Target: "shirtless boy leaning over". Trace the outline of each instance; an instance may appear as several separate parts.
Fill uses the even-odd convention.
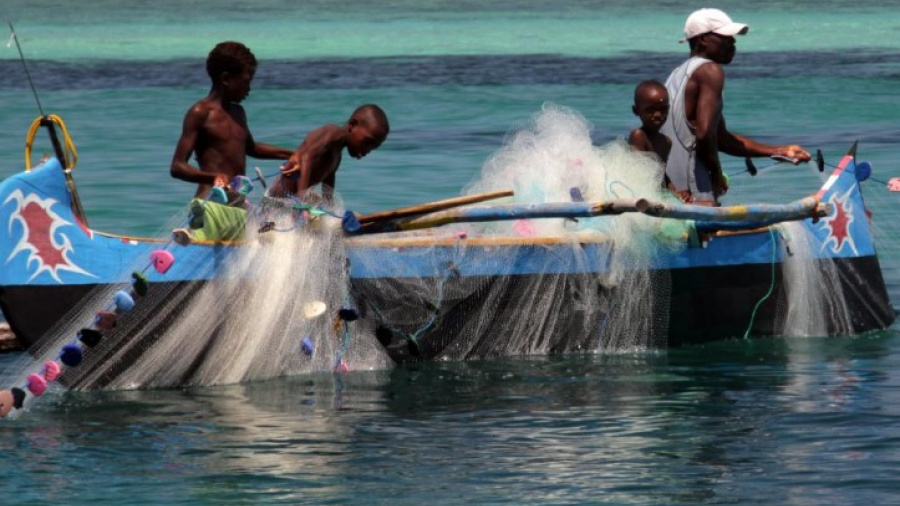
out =
[[[331,200],[336,181],[335,176],[341,162],[343,149],[346,148],[349,155],[359,160],[381,145],[387,137],[390,129],[387,117],[384,111],[376,105],[367,104],[358,107],[344,125],[325,125],[310,132],[281,169],[281,175],[275,182],[269,192],[270,196],[279,197],[294,195],[300,196],[308,189],[320,183],[323,185],[322,192],[326,200]]]
[[[240,104],[249,94],[257,66],[257,59],[243,43],[228,41],[218,44],[208,55],[206,66],[212,85],[208,95],[194,104],[187,112],[184,118],[182,134],[176,146],[170,169],[171,175],[178,179],[199,184],[195,197],[203,197],[212,186],[226,186],[236,176],[245,175],[246,156],[262,159],[287,159],[292,155],[290,150],[254,141],[248,126],[245,111]],[[198,168],[193,167],[189,162],[192,152],[196,155]]]

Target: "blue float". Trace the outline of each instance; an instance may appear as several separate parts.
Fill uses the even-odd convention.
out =
[[[867,161],[862,161],[857,164],[855,168],[855,175],[858,182],[862,182],[867,180],[871,176],[873,167],[871,163]]]
[[[134,300],[129,294],[122,290],[116,292],[114,299],[116,310],[119,314],[130,312],[134,308],[135,304]]]
[[[215,203],[226,205],[228,204],[228,199],[227,195],[225,191],[222,187],[214,187],[210,190],[210,194],[208,200]]]
[[[584,202],[584,198],[582,193],[579,187],[575,186],[569,189],[570,199],[571,197],[572,202]]]
[[[81,347],[76,343],[70,343],[62,347],[60,354],[60,361],[67,366],[72,367],[78,366],[83,361],[83,353]]]
[[[350,233],[354,233],[359,232],[362,228],[362,226],[354,212],[347,210],[342,218],[342,226],[344,231]]]
[[[307,356],[312,356],[315,350],[315,345],[313,340],[309,337],[304,337],[301,342],[300,348],[303,354]]]

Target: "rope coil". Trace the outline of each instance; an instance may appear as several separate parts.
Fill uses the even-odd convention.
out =
[[[63,159],[59,161],[63,163],[65,170],[70,171],[75,168],[77,161],[77,150],[72,140],[65,123],[60,116],[52,114],[40,116],[33,121],[27,133],[25,147],[25,160],[26,172],[30,171],[32,167],[31,160],[32,149],[36,136],[37,132],[41,126],[49,126],[52,130],[53,125],[59,126],[63,136],[64,146],[61,153]]]

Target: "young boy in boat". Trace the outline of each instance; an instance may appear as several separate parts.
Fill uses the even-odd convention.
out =
[[[173,156],[170,172],[174,178],[198,184],[192,207],[193,216],[204,215],[201,220],[193,220],[195,224],[204,224],[190,231],[181,228],[175,239],[182,243],[200,239],[237,239],[244,233],[245,209],[220,205],[203,200],[213,187],[227,187],[235,177],[245,175],[247,156],[262,159],[288,159],[292,154],[291,150],[255,141],[250,131],[244,109],[240,104],[249,94],[257,66],[257,59],[243,43],[227,41],[215,46],[209,54],[206,63],[207,72],[213,84],[208,95],[191,106],[184,118],[182,132]],[[196,156],[197,169],[188,162],[192,153]]]
[[[628,140],[630,146],[637,151],[654,153],[665,167],[672,145],[671,139],[660,131],[668,116],[669,106],[669,99],[667,90],[661,82],[654,80],[647,80],[638,84],[634,92],[634,103],[631,110],[641,120],[641,126],[630,133]],[[690,192],[678,192],[664,171],[662,185],[685,202],[690,202]]]
[[[325,125],[310,132],[281,168],[281,174],[276,180],[269,191],[269,195],[274,197],[303,196],[311,188],[321,183],[322,187],[322,195],[326,201],[330,201],[336,184],[336,173],[340,165],[344,148],[351,157],[360,159],[379,147],[387,138],[390,128],[386,114],[378,105],[366,104],[357,108],[344,125]]]

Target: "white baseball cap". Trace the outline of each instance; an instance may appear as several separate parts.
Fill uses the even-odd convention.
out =
[[[682,43],[694,37],[707,33],[714,33],[726,36],[745,35],[749,30],[748,25],[734,22],[726,13],[718,9],[708,8],[704,8],[695,11],[688,17],[684,29],[685,37],[678,41]]]

